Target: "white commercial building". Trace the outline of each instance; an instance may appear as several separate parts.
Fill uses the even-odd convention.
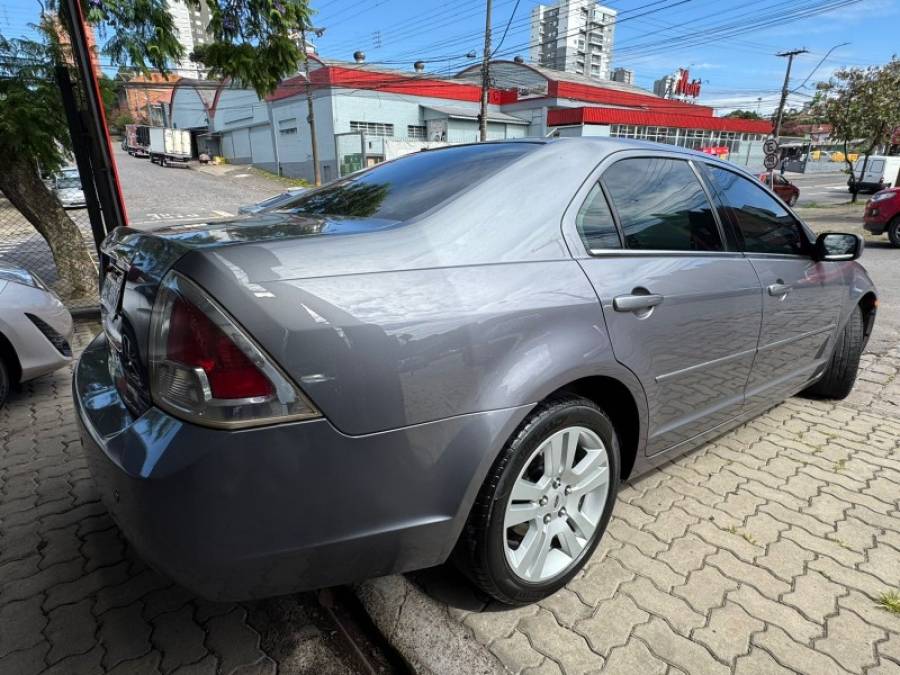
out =
[[[178,39],[184,49],[184,57],[172,66],[173,74],[184,77],[193,78],[205,78],[206,71],[201,65],[190,60],[190,54],[198,47],[209,42],[210,38],[208,28],[210,17],[208,8],[205,2],[201,2],[198,7],[189,6],[182,0],[169,0],[169,8],[174,25],[178,32]]]
[[[711,107],[660,98],[636,86],[607,79],[602,80],[515,61],[492,61],[486,133],[489,140],[548,136],[604,136],[636,138],[695,149],[761,167],[761,137],[771,131],[770,122],[716,117]],[[443,145],[477,142],[480,137],[478,120],[481,96],[481,64],[474,64],[451,77],[440,77],[415,70],[394,70],[375,64],[337,61],[310,57],[310,90],[313,101],[319,164],[322,180],[328,181],[401,155]],[[254,92],[232,83],[182,79],[175,85],[169,106],[171,126],[191,131],[193,151],[223,156],[235,164],[250,164],[272,172],[312,180],[314,173],[305,76],[300,75],[283,81],[271,95],[260,100]]]
[[[532,10],[531,23],[530,62],[557,70],[583,75],[595,79],[609,79],[617,11],[602,5],[594,0],[559,0],[555,5],[538,5]]]

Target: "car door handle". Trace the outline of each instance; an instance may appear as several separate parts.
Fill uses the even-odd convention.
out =
[[[656,294],[636,294],[632,295],[624,295],[613,298],[613,307],[615,311],[622,312],[633,312],[652,308],[663,302],[664,296]]]
[[[781,297],[786,295],[791,291],[791,286],[783,283],[775,283],[767,287],[767,291],[770,296],[777,297]]]

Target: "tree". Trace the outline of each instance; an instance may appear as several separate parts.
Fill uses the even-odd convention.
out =
[[[111,35],[102,48],[117,64],[129,64],[131,68],[144,73],[154,70],[164,73],[168,72],[170,62],[187,56],[207,68],[211,77],[229,78],[252,88],[262,97],[274,91],[280,81],[287,76],[295,74],[306,55],[301,52],[296,36],[300,30],[309,28],[310,11],[307,0],[184,0],[188,5],[197,8],[205,4],[210,14],[209,30],[213,39],[207,44],[197,47],[192,54],[185,55],[169,12],[167,0],[89,0],[88,20],[101,28],[101,35]]]
[[[57,170],[64,164],[71,145],[59,90],[53,77],[52,64],[58,59],[51,42],[40,43],[26,40],[7,40],[0,36],[0,155],[5,159],[0,174],[0,189],[13,206],[25,217],[46,241],[51,251],[61,282],[60,290],[70,299],[87,298],[96,292],[97,277],[78,226],[71,220],[54,195],[41,180],[39,169],[51,172]]]
[[[59,24],[51,25],[50,14],[42,16],[40,40],[8,39],[0,35],[0,154],[5,160],[0,176],[0,190],[47,241],[61,280],[60,290],[70,299],[89,296],[96,292],[96,276],[80,231],[39,177],[39,170],[54,171],[70,161],[71,142],[62,103],[53,75],[55,65],[70,63],[59,44]],[[209,10],[212,42],[197,49],[193,54],[184,55],[166,0],[83,0],[86,16],[105,40],[103,52],[122,68],[144,73],[154,70],[167,74],[172,63],[186,56],[204,65],[213,77],[229,78],[254,89],[262,96],[272,92],[280,80],[296,73],[305,56],[293,38],[298,31],[307,28],[310,14],[307,0],[185,0],[198,9],[203,2]],[[115,101],[114,81],[101,78],[101,88],[107,108]],[[60,12],[59,0],[51,0],[45,5],[48,12]]]
[[[865,172],[869,157],[879,145],[886,143],[892,129],[900,123],[900,59],[894,57],[887,65],[864,68],[850,68],[837,71],[829,81],[818,85],[813,107],[833,128],[832,135],[842,143],[853,190],[852,202],[857,200],[857,177],[849,157],[849,146],[853,144],[861,146],[864,157],[861,172]]]
[[[731,111],[723,117],[738,119],[759,120],[763,119],[759,114],[754,111],[741,109]]]

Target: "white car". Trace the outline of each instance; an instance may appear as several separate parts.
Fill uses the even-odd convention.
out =
[[[71,315],[56,295],[35,275],[22,268],[0,265],[0,408],[5,401],[12,385],[33,379],[67,365],[72,360],[71,339],[73,328]]]
[[[68,209],[73,208],[82,208],[86,207],[86,201],[81,182],[80,176],[77,169],[73,168],[64,169],[52,178],[52,187],[55,194],[64,208]]]

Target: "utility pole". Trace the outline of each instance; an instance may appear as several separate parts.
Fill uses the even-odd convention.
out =
[[[491,35],[491,26],[492,0],[486,0],[486,14],[484,40],[484,47],[482,67],[482,84],[481,99],[479,119],[479,127],[480,141],[487,141],[487,111],[490,82]]]
[[[774,135],[776,139],[779,137],[782,123],[784,108],[789,91],[789,82],[793,58],[799,54],[808,53],[808,49],[798,49],[775,54],[780,57],[788,57],[787,67],[779,105],[776,120]]]
[[[314,186],[321,186],[321,171],[319,163],[318,147],[315,124],[314,106],[310,78],[309,63],[306,38],[306,26],[300,30],[301,44],[301,48],[303,52],[304,62],[305,87],[308,109],[308,115],[307,120],[309,125],[312,159],[314,171]],[[313,29],[318,35],[322,31]]]
[[[775,122],[774,136],[776,143],[780,135],[783,117],[784,108],[789,91],[789,85],[792,63],[795,56],[809,52],[805,49],[798,49],[789,51],[777,53],[776,56],[788,58],[786,72]],[[768,184],[771,189],[774,189],[774,168],[769,170]],[[782,176],[783,174],[783,164],[782,166]]]

